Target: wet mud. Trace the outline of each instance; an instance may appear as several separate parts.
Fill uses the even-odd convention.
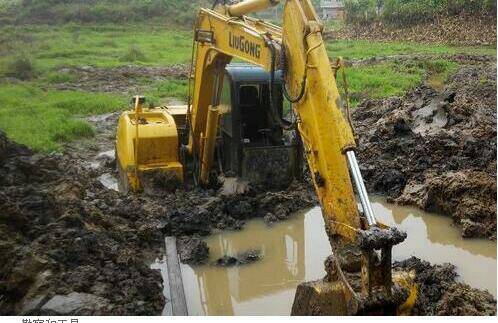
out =
[[[1,159],[0,164],[0,233],[4,238],[0,243],[0,313],[7,315],[17,314],[144,315],[161,314],[165,301],[162,290],[160,273],[148,267],[153,259],[161,254],[165,235],[185,236],[204,235],[223,229],[242,229],[247,219],[278,213],[280,220],[316,203],[313,194],[303,183],[293,183],[288,190],[263,192],[249,190],[246,194],[224,196],[213,190],[178,191],[161,195],[127,195],[105,187],[96,175],[113,171],[113,162],[104,161],[95,166],[93,158],[100,155],[95,149],[92,159],[83,147],[70,149],[68,154],[40,155],[10,141],[1,133],[0,138]],[[192,248],[185,253],[187,261],[199,261],[207,250],[190,238]],[[106,134],[106,127],[101,125],[99,136]]]
[[[263,258],[262,254],[260,250],[248,250],[235,256],[231,256],[225,255],[217,259],[214,263],[214,265],[224,267],[229,267],[239,265],[244,265],[252,263],[260,260]]]
[[[426,86],[421,86],[411,91],[401,98],[363,101],[353,115],[359,141],[358,155],[365,180],[370,191],[380,193],[389,197],[391,201],[418,206],[424,210],[448,215],[460,226],[464,237],[484,237],[496,239],[496,63],[484,63],[475,65],[465,65],[452,75],[442,91],[438,91]]]
[[[152,314],[161,312],[164,301],[161,291],[161,277],[157,272],[150,270],[143,260],[143,250],[150,249],[149,244],[161,236],[140,235],[142,222],[126,212],[120,212],[119,197],[72,165],[71,160],[59,155],[45,156],[34,154],[30,151],[7,140],[1,133],[0,140],[7,153],[0,163],[0,206],[2,213],[0,220],[0,231],[3,238],[0,244],[0,312],[5,315],[18,314],[73,314],[86,315],[109,314]],[[114,202],[106,205],[105,200]]]
[[[432,265],[429,262],[421,260],[415,257],[412,257],[404,261],[394,263],[393,268],[396,270],[412,271],[416,273],[415,280],[419,285],[418,296],[411,314],[419,315],[496,315],[496,301],[489,292],[472,288],[465,284],[456,281],[457,275],[455,271],[455,266],[450,264]]]
[[[54,84],[55,89],[62,90],[81,90],[93,92],[106,92],[130,94],[140,93],[147,88],[151,81],[161,81],[169,79],[188,79],[189,67],[184,64],[177,64],[163,67],[152,67],[132,65],[113,68],[100,68],[92,66],[70,67],[60,68],[57,72],[76,76],[74,81],[63,82]]]

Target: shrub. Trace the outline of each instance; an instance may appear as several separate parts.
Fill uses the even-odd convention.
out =
[[[29,57],[22,55],[11,60],[7,62],[3,72],[5,76],[13,77],[22,80],[30,80],[36,76],[36,72],[35,67],[32,61]]]
[[[146,55],[139,48],[135,46],[130,46],[132,47],[129,47],[125,54],[120,58],[121,61],[126,62],[130,62],[143,61],[141,62],[147,61]]]

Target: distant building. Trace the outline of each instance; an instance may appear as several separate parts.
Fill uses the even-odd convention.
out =
[[[322,18],[323,20],[338,19],[342,19],[344,14],[344,6],[341,0],[321,0],[320,2],[320,6],[322,14]]]

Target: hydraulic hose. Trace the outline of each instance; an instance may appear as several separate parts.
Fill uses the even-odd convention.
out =
[[[276,50],[273,43],[270,38],[267,42],[267,45],[270,50],[271,54],[271,65],[269,85],[269,92],[270,108],[271,114],[273,118],[283,129],[287,130],[291,130],[294,128],[294,124],[286,120],[281,118],[276,108],[274,100],[274,88],[275,80],[276,58]],[[285,85],[282,86],[285,88]]]

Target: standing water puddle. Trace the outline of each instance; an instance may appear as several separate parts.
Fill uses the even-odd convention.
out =
[[[251,264],[226,268],[208,265],[193,267],[182,265],[182,274],[189,315],[289,315],[297,285],[304,281],[320,279],[324,276],[323,261],[331,252],[325,232],[320,208],[316,207],[270,227],[260,220],[254,220],[247,223],[244,230],[224,232],[211,236],[206,239],[210,249],[210,263],[224,255],[235,255],[250,249],[259,249],[263,256],[262,260]],[[456,265],[461,280],[476,288],[487,289],[496,297],[496,243],[488,240],[463,240],[458,229],[449,218],[427,213],[414,208],[387,204],[383,198],[372,197],[373,207],[378,220],[390,225],[395,225],[408,233],[408,240],[393,249],[393,256],[395,260],[405,259],[413,255],[434,263],[450,262]],[[156,263],[155,268],[165,269],[161,263]]]

